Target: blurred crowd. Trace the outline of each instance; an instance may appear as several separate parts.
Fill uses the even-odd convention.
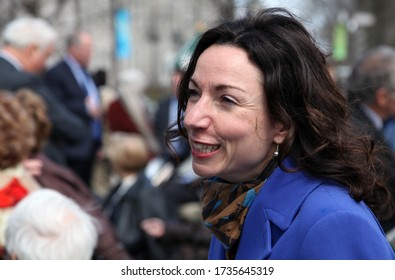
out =
[[[139,69],[128,69],[118,74],[117,89],[106,84],[106,71],[88,72],[94,43],[89,33],[79,29],[66,38],[64,56],[48,70],[44,65],[55,49],[59,39],[56,30],[41,18],[18,18],[6,25],[2,31],[0,60],[0,179],[0,259],[186,259],[206,259],[211,236],[201,221],[201,179],[191,169],[191,152],[187,140],[180,138],[166,146],[165,133],[177,120],[177,87],[194,42],[181,50],[175,61],[171,79],[171,90],[156,103],[145,94],[149,81]],[[379,142],[395,151],[395,49],[389,46],[380,46],[369,51],[356,62],[348,82],[341,85],[350,104],[352,121],[360,127],[361,133],[369,133]],[[395,223],[393,218],[382,225],[389,239],[395,239]],[[393,175],[394,158],[383,158],[388,169],[383,171]],[[97,176],[102,177],[107,185],[98,189]],[[395,195],[395,178],[388,183],[391,190]]]
[[[92,52],[95,44],[91,35],[83,30],[77,30],[65,39],[65,48],[62,58],[50,68],[45,67],[55,48],[59,38],[56,30],[44,20],[39,18],[18,18],[8,24],[2,31],[2,44],[0,54],[0,106],[3,110],[0,117],[1,137],[0,160],[1,164],[0,205],[0,259],[206,259],[210,238],[208,231],[201,223],[200,212],[200,179],[191,170],[189,145],[185,139],[174,141],[170,150],[165,144],[165,131],[177,118],[177,103],[175,89],[182,72],[183,62],[178,57],[173,70],[171,90],[158,102],[151,101],[145,93],[148,83],[143,73],[137,69],[128,69],[119,73],[117,89],[106,84],[106,71],[101,70],[94,73],[88,71]]]

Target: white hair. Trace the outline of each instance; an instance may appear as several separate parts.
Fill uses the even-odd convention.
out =
[[[5,244],[7,252],[11,254],[15,254],[18,259],[27,260],[88,260],[92,258],[94,249],[97,243],[98,237],[98,229],[96,225],[95,219],[88,214],[77,204],[73,200],[54,190],[48,189],[42,189],[32,192],[17,204],[10,216],[7,223],[5,235]]]
[[[3,44],[21,48],[28,46],[30,44],[34,44],[43,49],[47,49],[50,45],[55,43],[58,36],[57,32],[55,30],[48,22],[41,18],[27,17],[22,17],[14,20],[10,22],[5,26],[2,36]]]

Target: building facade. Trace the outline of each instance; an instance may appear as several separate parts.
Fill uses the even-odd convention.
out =
[[[157,0],[153,1],[133,0],[100,0],[85,0],[81,1],[64,1],[60,11],[57,11],[57,16],[52,18],[52,22],[60,33],[62,39],[69,33],[76,29],[82,29],[91,33],[94,39],[94,50],[90,70],[95,71],[99,69],[106,70],[109,82],[115,83],[119,72],[128,68],[137,68],[145,74],[151,88],[161,89],[169,86],[171,69],[177,52],[188,40],[192,38],[197,27],[208,27],[218,20],[220,13],[215,1],[209,0]],[[43,1],[41,14],[48,19],[55,11],[58,1]],[[114,16],[120,9],[126,13],[129,23],[123,26],[121,31],[115,28]],[[116,34],[120,35],[129,50],[129,55],[117,56]],[[56,60],[64,51],[64,42],[60,39],[57,54],[52,61]]]

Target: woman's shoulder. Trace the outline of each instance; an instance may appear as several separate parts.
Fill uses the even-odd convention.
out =
[[[304,237],[300,249],[301,254],[303,258],[314,259],[328,258],[339,259],[395,259],[395,254],[386,239],[383,231],[377,219],[367,205],[362,201],[357,201],[352,198],[346,188],[332,183],[328,183],[322,185],[314,190],[306,199],[302,205],[298,214],[289,229],[301,233]]]
[[[357,201],[353,198],[351,196],[348,188],[333,181],[327,180],[320,185],[307,196],[300,208],[300,212],[307,214],[310,218],[318,219],[329,215],[342,213],[347,214],[348,213],[353,216],[358,216],[373,223],[377,222],[375,217],[367,205],[362,201]]]
[[[254,208],[258,207],[265,212],[269,219],[278,227],[284,230],[289,227],[294,223],[300,221],[305,225],[311,225],[323,218],[329,215],[337,215],[341,213],[346,216],[349,214],[354,217],[358,217],[376,226],[377,220],[366,204],[362,201],[357,201],[353,199],[347,187],[335,181],[328,179],[314,176],[304,171],[288,172],[277,170],[265,184],[258,195]]]
[[[307,259],[395,259],[394,253],[386,239],[384,234],[378,221],[372,212],[363,201],[356,201],[351,197],[347,188],[335,182],[330,181],[326,181],[311,192],[300,205],[298,210],[286,231],[289,240],[298,241],[297,250],[298,258]]]

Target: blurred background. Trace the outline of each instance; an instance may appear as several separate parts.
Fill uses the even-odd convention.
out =
[[[90,71],[104,70],[107,74],[107,81],[115,86],[117,73],[124,69],[131,68],[140,69],[146,76],[148,80],[147,95],[154,99],[170,86],[170,74],[177,51],[190,39],[197,30],[206,28],[223,18],[235,18],[260,7],[277,6],[286,7],[302,18],[307,26],[313,33],[324,50],[331,54],[339,79],[348,75],[348,63],[369,47],[381,44],[395,45],[395,22],[393,14],[395,10],[395,1],[373,0],[248,0],[165,0],[146,1],[137,0],[0,0],[0,28],[17,16],[29,14],[45,18],[56,27],[62,37],[79,27],[86,30],[94,37],[94,50]],[[58,55],[63,49],[62,38],[59,38]],[[54,56],[53,62],[59,57]]]

